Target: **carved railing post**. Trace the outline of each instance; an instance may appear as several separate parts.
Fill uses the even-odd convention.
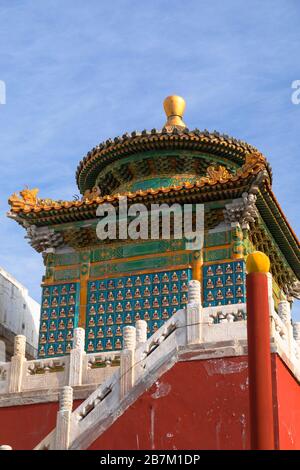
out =
[[[84,350],[85,332],[84,328],[75,328],[74,331],[73,347],[70,353],[69,372],[69,385],[71,386],[82,385],[83,361],[86,354]]]
[[[25,355],[26,343],[26,337],[23,335],[16,335],[14,341],[14,354],[11,360],[9,391],[11,393],[16,392],[20,392],[22,388],[23,368],[26,361]]]
[[[190,280],[188,286],[188,299],[186,320],[187,328],[187,344],[193,344],[201,342],[202,328],[201,322],[202,318],[201,291],[201,285],[199,281],[195,280]]]
[[[278,314],[282,320],[286,325],[291,325],[291,321],[290,304],[288,301],[284,300],[278,303]]]
[[[293,322],[293,336],[296,344],[295,349],[296,360],[300,360],[300,322]]]
[[[294,339],[299,347],[300,349],[300,322],[293,322],[293,333]]]
[[[295,354],[296,360],[300,361],[300,322],[294,322],[292,323],[293,333],[294,343],[294,347],[293,349]]]
[[[284,300],[278,303],[278,314],[281,319],[285,325],[287,329],[287,333],[288,337],[287,339],[288,343],[288,347],[290,355],[294,354],[293,353],[293,346],[292,342],[293,338],[293,329],[291,321],[291,317],[290,304],[288,301]]]
[[[147,322],[144,320],[138,320],[136,323],[136,346],[146,342],[147,340]]]
[[[135,358],[136,338],[136,328],[132,326],[126,326],[123,330],[123,335],[124,347],[121,353],[120,360],[120,398],[122,399],[129,391],[133,387],[134,383],[134,362]]]
[[[2,340],[0,340],[0,362],[6,362],[6,346],[4,341]]]
[[[57,413],[56,429],[55,434],[55,450],[67,450],[69,446],[70,442],[71,424],[71,418],[73,403],[73,389],[69,386],[64,386],[60,395],[59,406],[59,410]]]

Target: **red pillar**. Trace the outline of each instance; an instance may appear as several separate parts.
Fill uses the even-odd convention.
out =
[[[246,283],[247,291],[247,327],[248,347],[249,381],[250,417],[251,450],[269,450],[274,449],[274,432],[273,409],[272,384],[271,365],[270,336],[269,301],[268,300],[268,281],[267,274],[263,272],[252,272],[247,275]]]

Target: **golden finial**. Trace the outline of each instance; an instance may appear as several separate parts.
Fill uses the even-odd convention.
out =
[[[186,104],[185,101],[182,97],[174,95],[166,97],[163,103],[164,109],[167,116],[167,121],[165,126],[174,126],[178,127],[185,128],[186,126],[182,119]]]

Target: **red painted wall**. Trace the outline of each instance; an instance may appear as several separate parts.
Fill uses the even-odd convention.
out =
[[[300,386],[288,369],[284,364],[280,358],[276,355],[277,397],[278,405],[277,409],[279,426],[279,445],[280,449],[295,450],[300,450]]]
[[[249,449],[248,407],[247,357],[213,359],[205,361],[194,361],[178,363],[144,394],[101,436],[94,442],[90,449],[241,449]]]
[[[91,445],[90,449],[239,449],[249,449],[249,444],[247,357],[233,357],[178,363],[144,394],[101,436]],[[54,428],[58,403],[44,403],[40,404],[0,408],[0,444],[9,444],[15,449],[32,449]],[[278,356],[274,354],[272,360],[274,395],[276,440],[280,449],[300,449],[300,386]],[[74,402],[74,409],[82,402],[78,400]]]
[[[8,444],[15,450],[31,450],[50,432],[51,432],[56,424],[56,417],[58,406],[58,402],[52,402],[50,403],[46,403],[0,408],[0,444]],[[74,409],[80,404],[82,400],[78,400],[74,402]]]

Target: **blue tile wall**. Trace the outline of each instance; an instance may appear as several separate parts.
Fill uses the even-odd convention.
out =
[[[179,309],[186,305],[188,297],[188,282],[191,278],[191,269],[180,270],[123,277],[115,279],[96,280],[88,282],[88,300],[86,316],[86,352],[108,351],[122,349],[123,345],[122,337],[124,325],[134,325],[138,319],[146,320],[148,327],[148,336],[152,335],[155,331]]]
[[[203,301],[204,307],[223,305],[242,303],[246,302],[245,279],[245,263],[242,259],[238,261],[235,261],[217,264],[208,265],[203,268]]]
[[[88,300],[86,316],[86,352],[108,351],[122,349],[123,345],[122,337],[124,325],[134,325],[139,318],[147,321],[148,329],[148,337],[152,334],[179,309],[186,305],[188,296],[188,282],[191,278],[191,269],[186,269],[100,280],[88,281]],[[56,285],[43,288],[39,340],[39,357],[53,357],[68,354],[72,347],[73,333],[74,328],[78,326],[79,308],[79,283],[67,283],[62,285]],[[243,260],[210,265],[203,267],[203,303],[205,307],[240,303],[244,303],[246,298],[245,285],[245,264]]]
[[[72,346],[73,334],[74,328],[78,326],[78,315],[79,283],[71,283],[61,285],[47,286],[43,287],[42,295],[41,316],[39,339],[38,358],[58,356],[68,354]]]

